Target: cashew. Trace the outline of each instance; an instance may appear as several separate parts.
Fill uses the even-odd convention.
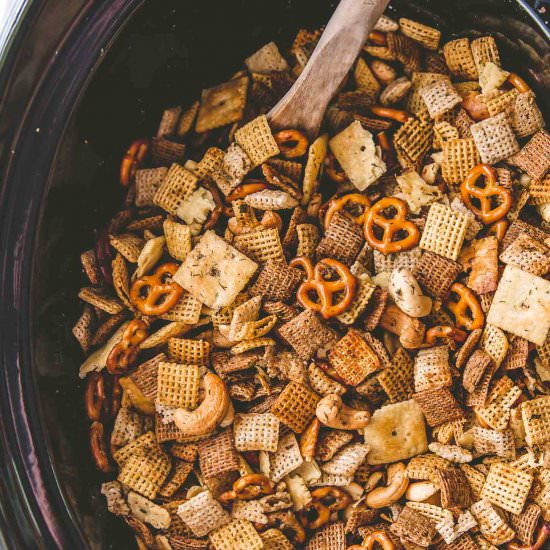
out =
[[[400,309],[406,314],[412,317],[423,317],[431,313],[432,301],[430,297],[424,295],[419,285],[411,271],[405,268],[397,268],[392,271],[390,276],[388,288],[390,295]]]
[[[422,345],[424,338],[425,326],[421,321],[406,314],[394,304],[389,304],[383,314],[380,323],[382,328],[398,336],[401,344],[406,349],[417,349]]]
[[[369,492],[373,490],[383,479],[384,475],[382,471],[374,471],[369,477],[365,485],[365,492]]]
[[[221,421],[219,425],[220,428],[225,428],[229,426],[233,423],[235,414],[235,410],[232,402],[230,402],[225,415]]]
[[[335,429],[348,430],[358,430],[364,428],[368,423],[370,419],[370,412],[354,409],[348,406],[343,403],[341,397],[335,394],[329,394],[319,401],[316,410],[316,415],[322,424]]]
[[[397,71],[390,65],[380,60],[373,60],[370,66],[371,70],[375,76],[382,84],[387,85],[396,80],[397,76]]]
[[[401,461],[390,465],[387,469],[387,485],[385,486],[376,488],[367,494],[365,501],[368,507],[377,509],[386,507],[398,501],[405,493],[409,484],[409,480],[406,476],[406,467]]]
[[[204,384],[205,396],[203,401],[195,410],[191,411],[184,409],[177,409],[174,414],[174,421],[177,427],[187,436],[192,436],[205,435],[214,431],[227,414],[230,401],[229,395],[226,387],[223,381],[215,374],[208,372],[204,377]]]
[[[125,394],[134,408],[142,414],[150,416],[155,414],[155,406],[153,400],[146,397],[135,383],[128,377],[121,377],[119,380]]]
[[[438,492],[439,488],[432,483],[428,481],[418,481],[420,482],[411,483],[407,489],[406,494],[406,499],[410,501],[419,502],[424,502]]]

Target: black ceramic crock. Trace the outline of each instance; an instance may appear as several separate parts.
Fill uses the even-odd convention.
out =
[[[80,312],[75,293],[84,281],[78,261],[79,252],[92,245],[94,231],[117,209],[121,196],[117,181],[118,163],[127,144],[137,136],[152,135],[163,107],[189,103],[205,87],[222,81],[239,68],[243,58],[270,39],[287,44],[299,27],[315,27],[327,20],[335,3],[321,0],[35,0],[26,8],[0,70],[0,514],[0,548],[35,549],[135,548],[131,535],[122,523],[107,514],[98,490],[101,479],[92,466],[87,443],[81,384],[76,374],[83,357],[69,330]],[[504,63],[524,76],[536,91],[546,113],[550,113],[550,55],[548,30],[524,0],[397,0],[391,4],[396,13],[417,17],[442,29],[445,38],[491,32],[497,37]]]

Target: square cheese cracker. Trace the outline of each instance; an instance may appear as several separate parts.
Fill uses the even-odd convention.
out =
[[[371,132],[364,129],[359,121],[355,121],[331,139],[329,143],[330,148],[340,165],[355,187],[361,191],[365,189],[381,177],[386,171],[386,165],[382,159],[378,156]]]
[[[498,286],[487,317],[487,322],[538,345],[544,344],[550,327],[550,281],[524,271],[512,265],[507,265]]]
[[[187,256],[172,279],[180,285],[202,303],[215,310],[231,304],[237,295],[246,285],[258,267],[256,263],[230,245],[212,231],[206,231],[195,247]]]
[[[425,423],[423,413],[414,400],[409,400],[393,404],[387,405],[375,411],[370,422],[364,429],[364,439],[370,450],[367,456],[367,462],[372,465],[390,463],[406,459],[427,452],[427,443]]]

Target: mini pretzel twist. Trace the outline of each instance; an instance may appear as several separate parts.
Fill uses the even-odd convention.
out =
[[[511,85],[521,93],[531,92],[531,89],[527,83],[520,76],[515,73],[510,73],[507,80]]]
[[[102,374],[94,371],[89,377],[87,383],[85,394],[85,405],[88,418],[92,421],[99,421],[101,417],[105,403],[106,397],[104,380]]]
[[[336,316],[345,311],[351,303],[355,294],[356,286],[356,279],[345,265],[331,258],[326,258],[318,262],[314,269],[309,258],[299,257],[290,262],[291,267],[302,266],[306,272],[306,279],[300,286],[296,295],[298,301],[304,307],[318,312],[326,319]],[[338,276],[337,280],[325,280],[324,275],[325,268],[330,268],[335,271]],[[314,293],[319,301],[313,301],[308,293]],[[342,293],[341,298],[335,298],[338,293]]]
[[[368,41],[378,46],[386,46],[387,44],[387,37],[386,33],[376,30],[372,30],[368,35]]]
[[[533,544],[529,545],[522,545],[514,540],[508,543],[507,550],[540,550],[544,548],[546,542],[550,536],[550,524],[543,522],[540,527],[537,534],[536,538]]]
[[[149,149],[149,141],[146,139],[138,139],[132,143],[123,157],[120,168],[120,184],[126,188],[131,182],[138,168],[143,161]]]
[[[466,340],[467,334],[462,330],[455,327],[450,326],[446,325],[440,325],[429,328],[426,332],[425,340],[426,344],[433,345],[440,338],[452,338],[456,342],[462,342]]]
[[[508,228],[509,224],[508,220],[502,219],[495,222],[488,227],[487,235],[494,235],[498,241],[502,241],[505,235]]]
[[[254,180],[238,185],[230,194],[226,196],[226,202],[230,203],[236,200],[244,199],[248,195],[267,189],[267,184],[263,182],[258,180]]]
[[[461,195],[464,202],[486,225],[500,220],[510,209],[512,205],[512,196],[509,190],[502,187],[497,184],[497,176],[495,171],[489,164],[479,164],[472,169],[464,181],[461,186]],[[477,184],[483,175],[485,179],[485,186],[481,187]],[[500,203],[495,207],[493,203],[494,199],[499,199]],[[473,199],[475,198],[479,203],[479,207],[474,204]]]
[[[183,288],[173,281],[166,281],[177,272],[178,267],[177,263],[169,262],[158,267],[152,275],[145,276],[135,281],[132,286],[130,292],[130,299],[139,311],[145,315],[156,316],[164,314],[177,304],[183,292]]]
[[[403,123],[407,122],[411,117],[406,111],[380,106],[373,106],[369,108],[373,115]]]
[[[457,325],[469,331],[482,327],[484,323],[484,315],[478,300],[471,290],[461,283],[453,283],[450,290],[458,296],[458,301],[450,298],[445,306],[453,313]]]
[[[332,181],[336,183],[343,183],[347,181],[347,176],[345,172],[339,164],[334,155],[330,151],[325,160],[325,170],[327,174]]]
[[[396,154],[394,149],[386,132],[383,131],[376,134],[376,140],[382,152],[382,158],[388,167],[392,167],[396,162]]]
[[[338,487],[332,486],[326,486],[315,489],[311,492],[312,500],[320,502],[332,512],[336,511],[343,510],[351,503],[351,497],[346,491]]]
[[[106,368],[110,374],[121,374],[127,371],[128,369],[135,361],[139,352],[139,344],[147,338],[148,334],[148,323],[140,319],[134,319],[129,323],[124,332],[121,341],[113,347],[107,359]]]
[[[331,513],[328,507],[318,500],[312,500],[306,507],[299,512],[299,518],[303,526],[308,529],[315,530],[325,525],[329,522]]]
[[[218,497],[221,502],[228,505],[234,499],[245,500],[254,499],[263,494],[264,495],[272,494],[274,491],[274,485],[269,478],[262,474],[248,474],[243,476],[234,482],[232,490],[224,492]]]
[[[355,545],[348,547],[348,550],[371,550],[377,542],[382,548],[382,550],[394,550],[395,548],[393,543],[391,539],[386,532],[382,531],[374,531],[366,537],[361,545]]]
[[[325,215],[324,224],[325,230],[329,225],[335,213],[343,210],[347,207],[351,207],[355,208],[358,207],[361,209],[361,213],[351,217],[357,224],[362,225],[364,222],[367,211],[371,204],[370,200],[366,197],[358,193],[350,193],[339,198],[335,198],[330,201]]]
[[[212,195],[215,205],[214,209],[210,213],[209,217],[205,223],[203,229],[205,231],[211,229],[215,226],[219,219],[221,215],[226,213],[226,206],[224,202],[221,197],[220,193],[217,186],[211,181],[206,180],[203,184],[204,186]]]
[[[110,403],[109,412],[111,419],[115,419],[120,409],[122,401],[123,389],[120,383],[120,375],[115,375],[111,377],[112,384],[111,386]]]
[[[104,427],[102,423],[94,420],[90,427],[89,438],[92,455],[97,469],[104,473],[108,473],[111,469],[108,456],[107,454],[105,438]]]
[[[419,230],[413,222],[406,220],[407,210],[406,204],[403,200],[393,197],[385,197],[376,202],[369,210],[365,219],[364,231],[365,237],[370,246],[381,252],[385,255],[410,249],[417,245],[419,238]],[[395,215],[390,219],[381,213],[388,208],[395,208]],[[383,228],[383,234],[381,239],[377,238],[374,232],[375,227]],[[397,240],[392,240],[400,232],[405,232],[406,236]]]
[[[302,132],[295,129],[286,129],[278,132],[273,136],[283,156],[288,159],[301,157],[306,153],[308,146],[308,137]]]

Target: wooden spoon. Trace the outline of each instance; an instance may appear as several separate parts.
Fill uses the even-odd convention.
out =
[[[270,123],[274,129],[295,128],[303,130],[311,137],[315,137],[318,133],[327,106],[344,79],[365,43],[368,35],[389,3],[389,0],[341,0],[325,29],[309,61],[292,87],[267,115]]]

